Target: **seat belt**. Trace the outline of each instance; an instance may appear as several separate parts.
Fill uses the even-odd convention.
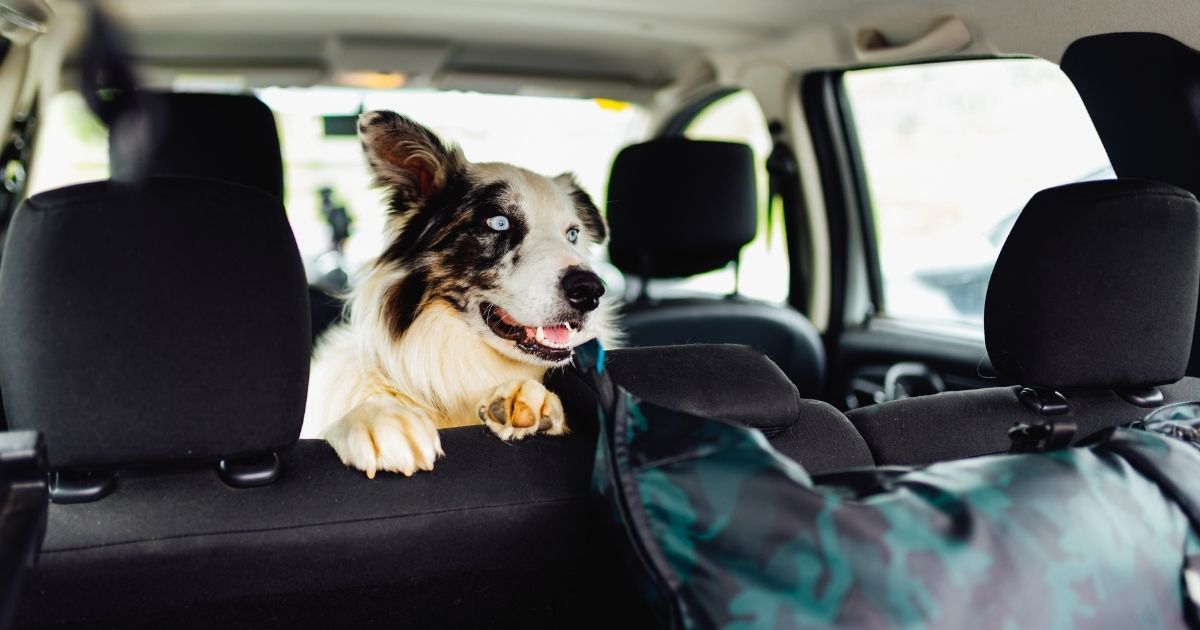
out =
[[[24,197],[27,181],[27,169],[33,154],[31,150],[37,129],[37,114],[39,105],[35,97],[24,117],[14,120],[8,140],[0,151],[0,228],[0,252],[3,248],[2,237],[18,204]]]
[[[162,121],[151,111],[138,89],[139,85],[123,34],[115,23],[93,2],[89,12],[89,34],[84,46],[80,91],[89,109],[109,130],[110,150],[120,157],[121,163],[130,165],[121,178],[140,182],[144,179]]]
[[[93,3],[89,10],[89,33],[83,49],[80,91],[90,111],[108,127],[114,149],[136,157],[135,170],[141,179],[154,137],[152,121],[137,90],[137,82],[120,32],[110,19]],[[19,203],[24,199],[27,181],[26,175],[32,156],[32,149],[37,132],[39,105],[36,96],[24,118],[15,120],[8,140],[0,151],[0,238],[4,234]],[[0,239],[0,252],[4,242]]]
[[[777,119],[768,124],[773,141],[773,148],[766,161],[766,168],[768,173],[767,242],[771,240],[777,198],[784,220],[784,237],[792,267],[789,284],[789,301],[799,312],[808,313],[808,294],[810,278],[809,263],[803,241],[803,233],[798,222],[804,215],[803,201],[800,187],[798,163],[794,153],[787,141],[784,127]]]

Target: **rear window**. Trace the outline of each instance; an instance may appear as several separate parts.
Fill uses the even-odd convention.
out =
[[[361,110],[391,109],[409,116],[460,145],[471,161],[506,161],[550,175],[572,170],[602,209],[611,162],[619,148],[646,136],[649,116],[642,108],[622,101],[413,90],[371,91],[330,87],[266,88],[256,94],[274,111],[280,135],[285,169],[285,205],[312,282],[318,281],[338,262],[327,255],[332,248],[331,231],[321,207],[327,203],[345,208],[352,220],[351,235],[344,244],[345,268],[352,272],[381,252],[385,207],[381,193],[373,189],[359,142],[353,135],[326,135],[324,116],[352,115]],[[31,193],[108,176],[107,131],[91,116],[78,92],[60,93],[49,102],[32,173]]]
[[[987,282],[997,255],[1020,210],[1033,194],[1044,188],[1072,182],[1113,177],[1113,172],[1087,111],[1070,81],[1054,63],[1035,59],[996,59],[948,62],[845,72],[844,87],[858,141],[874,222],[882,284],[884,313],[893,318],[942,321],[981,327]]]

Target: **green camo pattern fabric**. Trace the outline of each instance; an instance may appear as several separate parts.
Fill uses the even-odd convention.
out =
[[[1157,483],[1116,452],[1101,445],[1039,454],[1001,455],[935,465],[902,474],[868,497],[814,483],[800,465],[774,451],[758,431],[642,404],[616,387],[605,406],[606,424],[598,446],[593,486],[607,507],[647,596],[669,626],[695,628],[899,627],[904,628],[1186,628],[1185,556],[1195,557],[1200,541],[1183,510]],[[1168,453],[1200,483],[1200,450],[1179,440],[1141,430],[1119,429],[1112,435],[1142,453]]]

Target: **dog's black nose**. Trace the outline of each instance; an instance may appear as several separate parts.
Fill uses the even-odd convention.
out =
[[[597,308],[599,304],[599,298],[604,294],[605,290],[600,278],[593,272],[579,269],[575,269],[567,272],[562,278],[561,285],[568,302],[575,308],[583,312],[588,312]]]

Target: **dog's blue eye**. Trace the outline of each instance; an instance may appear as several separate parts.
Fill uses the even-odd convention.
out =
[[[578,239],[579,233],[579,228],[570,228],[566,233],[567,240],[571,243],[576,243]]]
[[[508,230],[510,226],[509,219],[502,215],[499,215],[488,218],[486,221],[487,225],[492,229],[496,231],[504,231]]]

